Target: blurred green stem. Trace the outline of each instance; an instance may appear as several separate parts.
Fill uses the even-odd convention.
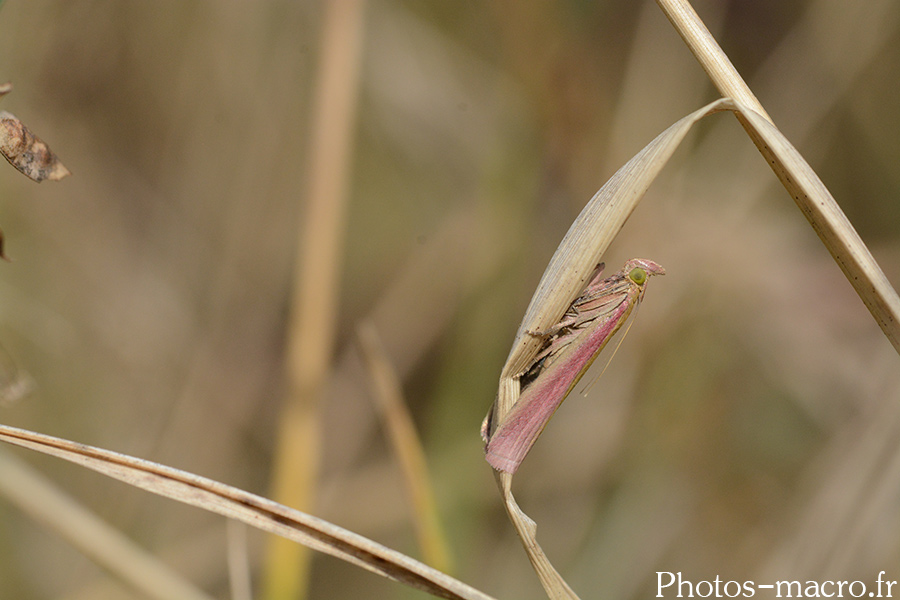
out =
[[[356,117],[360,59],[363,31],[364,0],[336,0],[324,4],[324,17],[312,119],[312,135],[307,174],[308,186],[305,209],[302,215],[286,344],[286,368],[287,390],[278,431],[273,480],[273,498],[280,503],[302,510],[309,510],[314,501],[318,474],[320,443],[320,408],[324,387],[332,359],[346,203],[350,178],[350,161]],[[264,577],[264,597],[270,600],[294,600],[305,596],[311,555],[308,549],[274,535],[270,542]]]

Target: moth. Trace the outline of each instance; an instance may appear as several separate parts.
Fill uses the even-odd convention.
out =
[[[518,399],[503,421],[491,434],[493,410],[489,413],[482,427],[487,462],[495,469],[511,473],[515,472],[558,407],[589,368],[599,353],[627,319],[633,309],[642,299],[646,283],[650,276],[666,274],[664,268],[650,259],[630,259],[621,270],[606,278],[602,278],[603,263],[597,266],[591,280],[558,322],[544,331],[526,331],[527,334],[544,338],[544,344],[531,365],[517,376],[523,389]]]

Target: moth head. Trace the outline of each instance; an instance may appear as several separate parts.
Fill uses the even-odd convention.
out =
[[[632,259],[626,262],[625,269],[628,278],[637,285],[642,286],[651,275],[665,275],[665,269],[660,265],[651,260],[643,259]]]

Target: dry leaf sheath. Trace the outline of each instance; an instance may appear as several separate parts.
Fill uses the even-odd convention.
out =
[[[641,299],[649,276],[666,274],[664,268],[652,261],[644,259],[630,259],[621,270],[608,278],[601,279],[603,264],[599,265],[587,287],[573,303],[558,323],[544,331],[527,333],[545,338],[544,345],[531,366],[518,376],[525,387],[516,403],[493,433],[489,435],[493,410],[484,423],[482,434],[486,439],[486,460],[497,470],[514,473],[558,407],[592,364],[598,354],[627,319],[633,308]]]
[[[69,461],[144,490],[193,506],[243,522],[255,528],[282,536],[380,575],[442,598],[464,600],[493,600],[490,596],[407,556],[326,521],[240,489],[200,476],[146,460],[22,429],[0,425],[0,441],[27,448]]]

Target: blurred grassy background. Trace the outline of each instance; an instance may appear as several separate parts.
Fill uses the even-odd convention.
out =
[[[16,87],[2,103],[51,145],[74,176],[38,186],[6,167],[0,177],[0,219],[14,263],[0,265],[0,344],[37,385],[34,395],[2,411],[3,422],[129,453],[266,494],[280,399],[284,327],[308,155],[309,113],[321,8],[317,2],[9,2],[0,11],[0,77]],[[655,259],[670,273],[651,283],[636,324],[590,398],[570,397],[516,477],[517,499],[539,525],[539,538],[560,571],[584,598],[630,599],[655,594],[655,571],[682,571],[690,579],[873,579],[880,569],[900,580],[900,370],[892,348],[734,119],[725,113],[703,122],[648,194],[605,257],[612,270],[633,256]],[[353,337],[359,320],[372,317],[400,374],[426,449],[460,579],[501,598],[544,597],[499,503],[477,433],[522,313],[553,250],[584,203],[623,162],[672,122],[716,96],[705,77],[652,1],[448,3],[374,0],[368,7],[361,99],[339,311],[341,324],[325,422],[324,459],[317,515],[416,556],[402,484],[373,407]],[[891,1],[701,1],[695,6],[776,122],[817,170],[896,286],[900,281],[900,110],[895,91],[900,64],[900,7]],[[22,456],[122,531],[217,597],[227,597],[224,521],[56,461],[23,452]],[[132,593],[40,525],[0,501],[0,598],[131,598]],[[419,595],[329,558],[314,559],[312,598],[393,598]],[[251,533],[251,559],[262,560],[262,534]]]

